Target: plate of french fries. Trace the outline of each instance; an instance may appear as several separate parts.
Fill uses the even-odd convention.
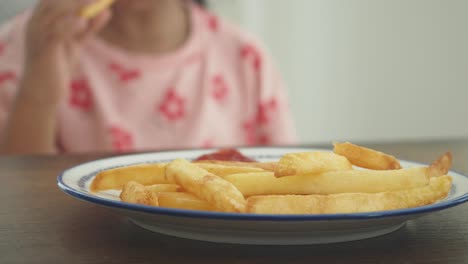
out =
[[[186,150],[128,155],[94,161],[68,169],[58,177],[59,188],[69,195],[81,200],[116,210],[135,224],[148,230],[175,237],[221,243],[274,245],[322,244],[358,240],[383,235],[404,227],[407,221],[464,203],[468,200],[468,178],[451,170],[452,156],[450,152],[434,158],[434,162],[426,165],[398,159],[392,155],[346,142],[334,144],[332,149],[297,148],[276,147],[240,148],[236,150],[254,161],[240,161],[209,159],[197,159],[215,150]]]

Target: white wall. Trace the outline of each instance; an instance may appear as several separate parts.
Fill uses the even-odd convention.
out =
[[[291,97],[300,135],[304,142],[320,142],[334,140],[400,140],[468,137],[468,28],[468,1],[464,0],[242,0],[212,0],[215,9],[259,34],[266,42],[277,59],[290,88]],[[257,17],[241,11],[250,8],[258,13]],[[228,12],[232,5],[241,6]]]
[[[10,18],[27,7],[29,6],[37,0],[0,0],[0,22],[6,20]]]

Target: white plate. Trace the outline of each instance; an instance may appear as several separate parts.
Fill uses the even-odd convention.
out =
[[[177,158],[193,159],[214,150],[188,150],[130,155],[94,161],[77,166],[67,170],[58,177],[58,185],[61,190],[78,199],[114,209],[131,219],[136,224],[146,229],[163,234],[190,239],[214,242],[242,244],[275,245],[321,244],[350,241],[374,237],[392,232],[404,226],[407,221],[423,215],[458,205],[468,200],[468,177],[455,172],[449,172],[453,179],[453,187],[448,197],[442,201],[431,205],[410,209],[365,213],[322,215],[264,215],[217,213],[171,209],[160,208],[124,203],[118,199],[119,192],[105,192],[96,195],[90,192],[89,185],[96,174],[102,170],[142,163],[167,162]],[[240,148],[241,153],[261,161],[271,161],[278,160],[284,153],[307,151],[329,151],[321,149],[299,148]],[[402,167],[423,166],[417,163],[402,161]]]

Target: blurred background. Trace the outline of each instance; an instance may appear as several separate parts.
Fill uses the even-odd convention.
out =
[[[301,141],[305,143],[320,143],[335,140],[346,140],[366,142],[379,141],[431,140],[468,138],[468,32],[467,0],[244,0],[211,0],[210,7],[226,19],[244,26],[262,39],[275,59],[289,87],[291,103]],[[35,0],[16,0],[0,2],[0,21],[4,21],[19,11],[31,5]]]

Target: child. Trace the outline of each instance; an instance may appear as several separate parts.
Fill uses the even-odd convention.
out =
[[[295,144],[295,131],[288,107],[287,96],[281,79],[268,56],[255,39],[237,28],[221,20],[193,2],[185,0],[116,0],[112,7],[91,19],[86,19],[78,14],[96,0],[40,0],[34,10],[19,16],[0,29],[0,123],[1,151],[5,154],[37,153],[42,154],[93,152],[103,151],[120,153],[134,151],[145,151],[175,148],[220,147],[251,145]]]

